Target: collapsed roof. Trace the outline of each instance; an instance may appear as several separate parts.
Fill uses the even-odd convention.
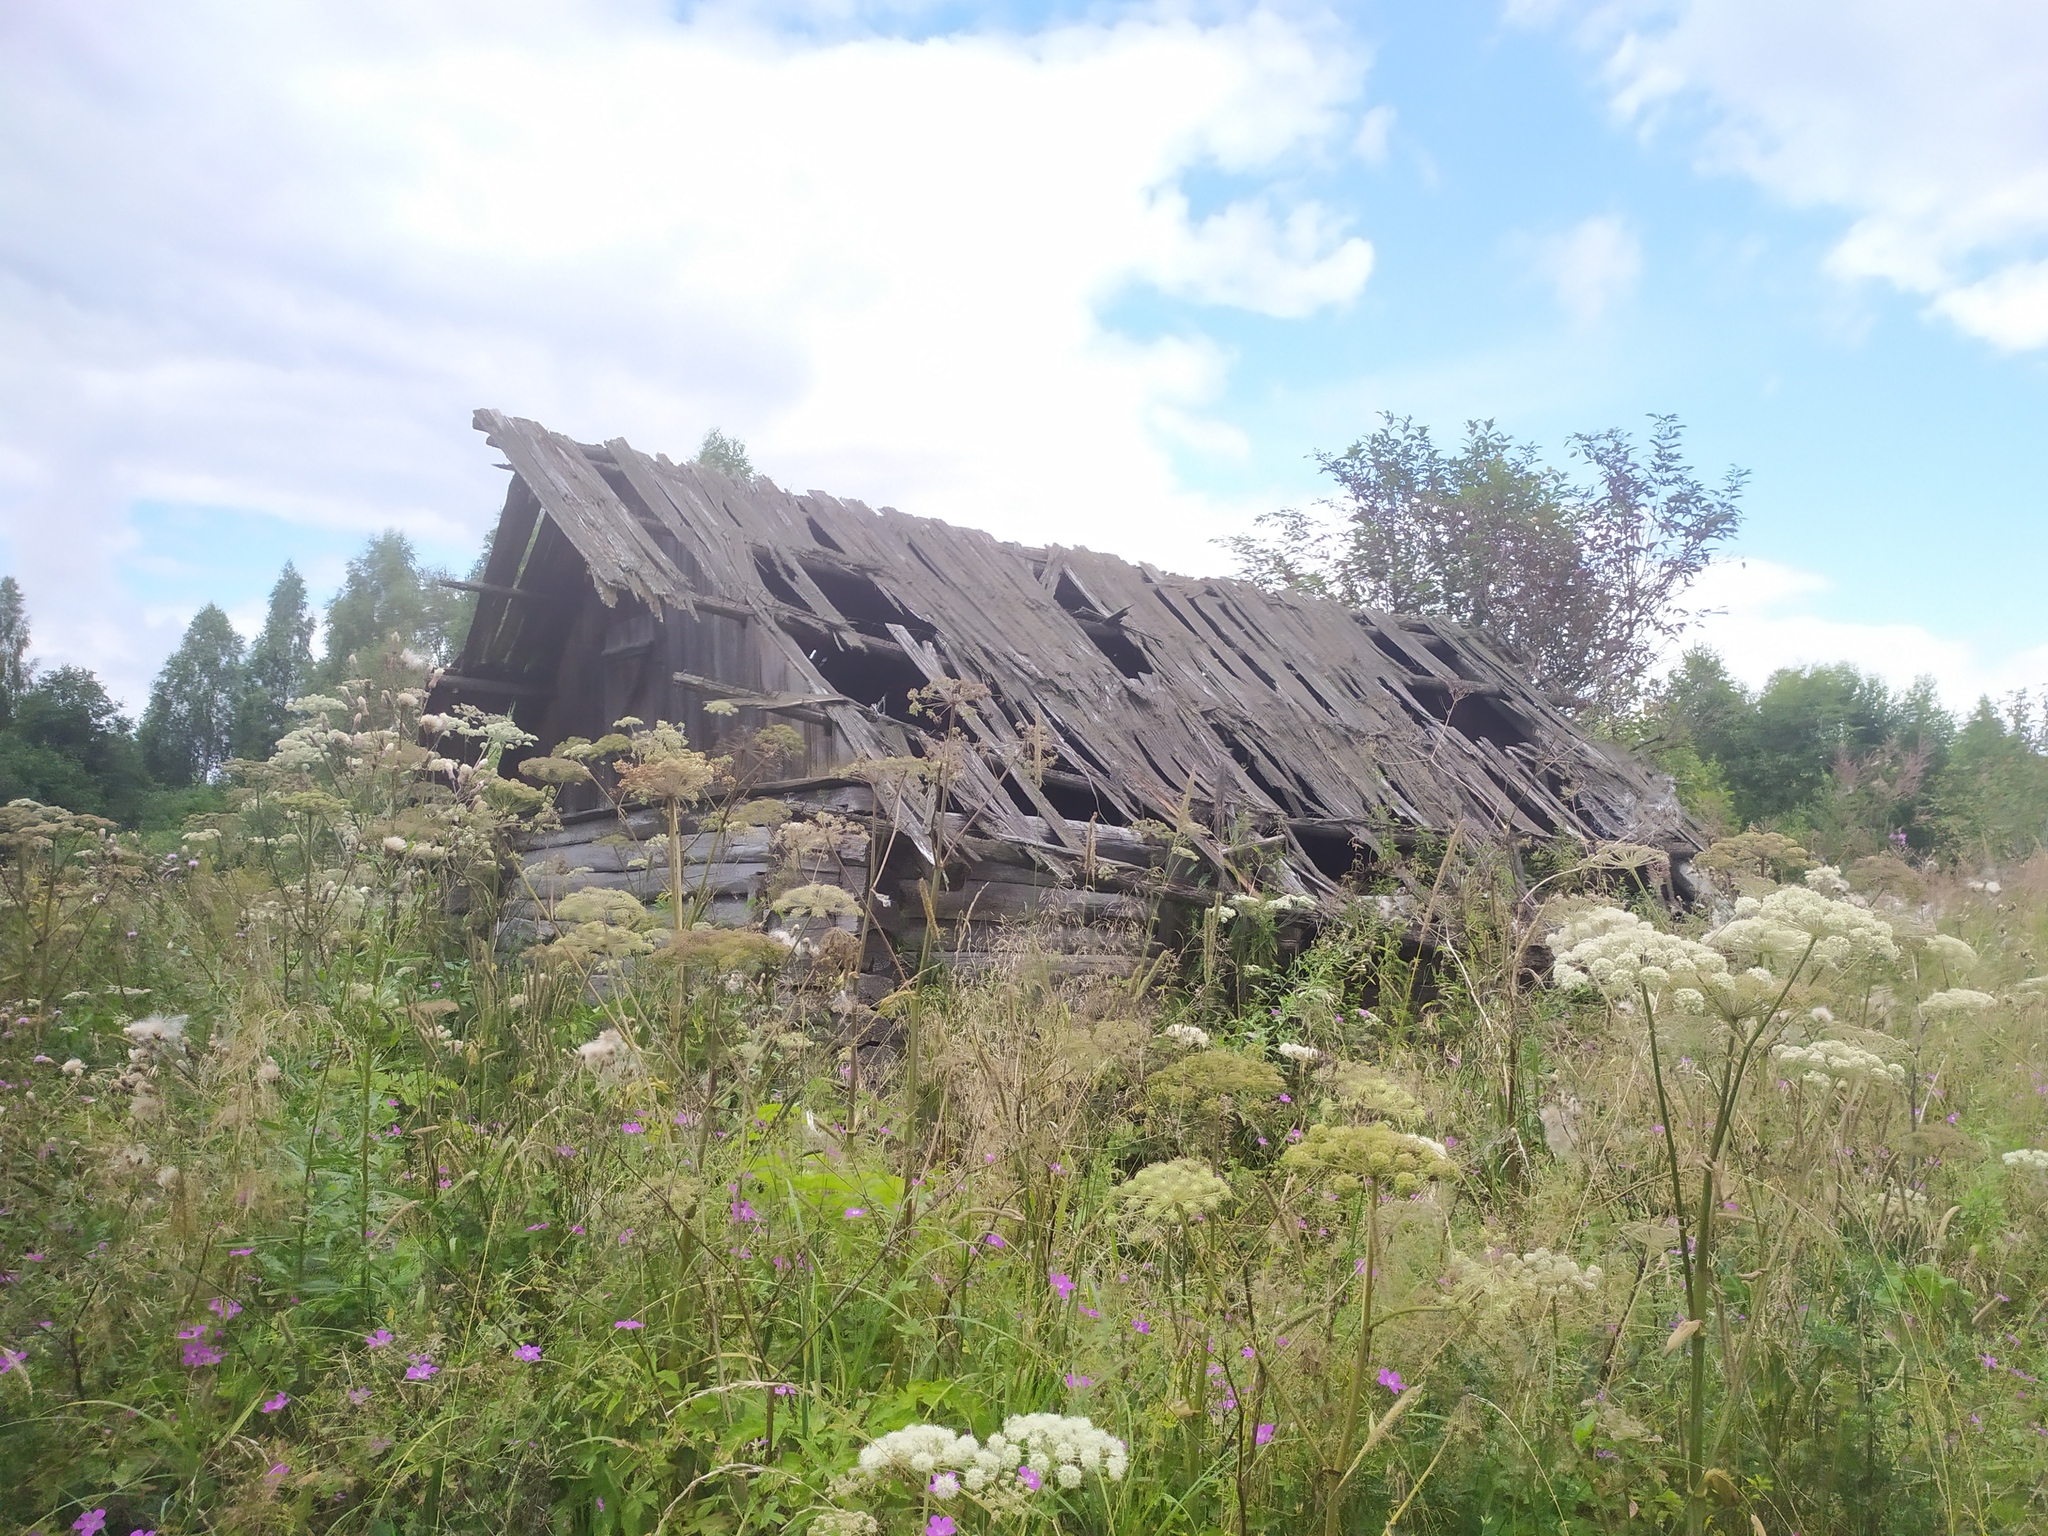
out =
[[[1182,577],[1081,548],[1017,546],[975,530],[812,492],[800,495],[634,449],[622,439],[584,445],[524,419],[480,409],[474,421],[514,474],[484,573],[467,643],[436,689],[436,703],[506,709],[547,746],[568,735],[598,736],[623,714],[674,720],[706,746],[731,725],[703,706],[728,700],[746,721],[797,724],[806,738],[805,777],[828,778],[861,760],[924,753],[935,725],[912,711],[911,692],[953,678],[985,686],[989,697],[956,717],[977,743],[949,797],[988,837],[1078,855],[1086,825],[1157,821],[1263,838],[1280,853],[1279,881],[1292,890],[1329,890],[1355,861],[1416,834],[1635,841],[1683,855],[1698,846],[1668,779],[1576,728],[1505,655],[1449,622],[1362,610],[1231,580]]]

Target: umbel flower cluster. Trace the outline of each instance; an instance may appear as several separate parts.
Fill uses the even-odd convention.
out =
[[[1486,1296],[1502,1302],[1543,1304],[1597,1291],[1603,1272],[1598,1265],[1582,1266],[1567,1255],[1542,1247],[1525,1254],[1507,1254],[1490,1263],[1481,1264],[1459,1254],[1453,1265],[1454,1278]]]
[[[1707,993],[1721,994],[1733,988],[1726,957],[1705,944],[1662,932],[1637,915],[1612,907],[1594,907],[1578,914],[1548,938],[1548,946],[1556,957],[1552,979],[1563,989],[1592,986],[1612,1001],[1631,1000],[1641,989],[1655,1000],[1667,994],[1681,1011],[1699,1011]]]
[[[1386,1125],[1337,1126],[1320,1123],[1310,1127],[1306,1139],[1287,1149],[1282,1166],[1328,1184],[1334,1190],[1345,1193],[1368,1181],[1377,1181],[1401,1195],[1411,1194],[1428,1182],[1458,1177],[1444,1145],[1430,1138],[1397,1131]]]
[[[1855,1083],[1882,1081],[1897,1086],[1905,1084],[1907,1073],[1902,1065],[1888,1062],[1873,1052],[1845,1041],[1825,1039],[1806,1045],[1779,1045],[1771,1052],[1773,1062],[1785,1073],[1803,1072],[1810,1085],[1828,1089],[1836,1082]]]
[[[1355,1063],[1338,1063],[1332,1075],[1332,1095],[1341,1107],[1363,1116],[1406,1126],[1419,1122],[1422,1113],[1420,1104],[1403,1086],[1370,1067]]]
[[[1745,897],[1736,902],[1734,919],[1709,936],[1708,942],[1725,953],[1765,963],[1776,960],[1796,963],[1811,950],[1811,963],[1825,969],[1842,970],[1880,960],[1897,960],[1899,951],[1891,925],[1867,910],[1802,886],[1787,886],[1760,899]]]
[[[1919,1006],[1922,1012],[1931,1017],[1968,1014],[1985,1011],[1995,1006],[1997,1000],[1989,994],[1969,989],[1956,988],[1933,993],[1922,1001]]]
[[[1231,1199],[1233,1192],[1229,1183],[1198,1158],[1181,1158],[1144,1167],[1121,1186],[1118,1197],[1123,1216],[1142,1230],[1154,1231],[1214,1213]]]
[[[2004,1153],[2001,1160],[2005,1166],[2034,1173],[2048,1173],[2048,1151],[2037,1149],[2021,1149]]]
[[[1761,899],[1745,897],[1736,904],[1736,917],[1700,942],[1664,933],[1637,915],[1611,907],[1594,907],[1578,914],[1548,938],[1555,960],[1552,979],[1562,988],[1592,986],[1616,1004],[1646,992],[1653,1004],[1691,1013],[1703,1012],[1710,1001],[1728,1017],[1746,1017],[1772,999],[1782,980],[1769,967],[1774,963],[1840,970],[1899,955],[1890,924],[1861,908],[1801,886],[1782,888]],[[1733,970],[1730,959],[1749,963],[1746,970]]]
[[[1009,1499],[1049,1490],[1079,1488],[1090,1473],[1117,1483],[1129,1469],[1126,1443],[1093,1425],[1089,1418],[1040,1413],[1007,1417],[1002,1430],[982,1444],[973,1435],[956,1433],[941,1426],[917,1424],[886,1434],[860,1451],[853,1477],[859,1483],[904,1478],[943,1503],[966,1493],[981,1498]]]

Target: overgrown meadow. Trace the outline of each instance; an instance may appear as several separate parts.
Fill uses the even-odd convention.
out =
[[[1495,849],[1469,835],[1418,845],[1323,911],[1226,881],[1186,951],[1129,980],[1056,981],[1057,934],[1018,931],[998,972],[955,979],[906,955],[904,984],[870,1008],[851,986],[846,924],[794,863],[751,934],[698,929],[699,898],[678,885],[659,910],[569,897],[523,951],[495,943],[501,906],[523,894],[505,850],[557,793],[496,771],[519,734],[502,720],[421,716],[411,693],[312,699],[270,763],[235,765],[231,809],[147,844],[94,819],[17,800],[0,814],[0,1530],[42,1532],[1020,1533],[2021,1531],[2048,1528],[2042,1283],[2048,1226],[2047,863],[1966,881],[1886,855],[1837,871],[1772,833],[1729,838],[1708,856],[1717,894],[1674,920],[1648,849]],[[556,745],[543,786],[580,778],[666,814],[640,856],[736,817],[745,776],[666,729],[626,722],[605,741]]]

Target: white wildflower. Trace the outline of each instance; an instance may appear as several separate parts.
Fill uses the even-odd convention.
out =
[[[153,1015],[126,1025],[122,1031],[131,1044],[129,1055],[131,1062],[157,1064],[183,1059],[187,1049],[184,1034],[189,1017],[182,1015],[173,1016]]]
[[[1594,907],[1576,915],[1546,941],[1555,958],[1553,979],[1562,989],[1592,985],[1611,1001],[1630,1000],[1641,987],[1654,997],[1668,989],[1703,992],[1718,989],[1728,970],[1726,957],[1698,942],[1663,933],[1636,915],[1611,907]]]
[[[1922,1012],[1931,1016],[1956,1015],[1981,1012],[1995,1006],[1996,1000],[1993,996],[1979,991],[1958,988],[1937,992],[1924,999],[1919,1006]]]
[[[1506,1254],[1487,1265],[1459,1256],[1453,1262],[1453,1272],[1459,1281],[1495,1299],[1513,1304],[1533,1303],[1539,1306],[1578,1295],[1588,1295],[1597,1292],[1603,1273],[1598,1265],[1582,1266],[1567,1255],[1542,1247],[1524,1254]]]
[[[1323,1053],[1314,1047],[1295,1042],[1283,1042],[1277,1048],[1278,1054],[1287,1060],[1303,1064],[1310,1064],[1322,1059]]]
[[[172,1192],[178,1188],[182,1180],[181,1170],[175,1165],[164,1165],[157,1174],[156,1182],[161,1189],[167,1192]]]
[[[1735,904],[1736,918],[1707,936],[1706,943],[1736,958],[1794,963],[1810,956],[1809,964],[1822,969],[1844,969],[1880,959],[1897,959],[1898,947],[1890,924],[1864,909],[1803,887],[1783,887],[1760,899],[1744,897]]]
[[[616,1028],[607,1028],[592,1040],[577,1047],[575,1051],[583,1066],[591,1071],[601,1086],[614,1086],[633,1077],[637,1071],[637,1052]]]
[[[1111,1482],[1120,1481],[1127,1471],[1128,1453],[1125,1443],[1093,1425],[1089,1418],[1042,1413],[1007,1417],[1001,1436],[991,1436],[991,1447],[1000,1439],[1011,1454],[1020,1454],[1042,1476],[1056,1468],[1061,1487],[1078,1487],[1081,1473],[1093,1463],[1099,1463],[1101,1475]],[[1069,1480],[1067,1469],[1072,1468],[1075,1475]]]
[[[1183,1023],[1176,1023],[1161,1030],[1162,1037],[1184,1048],[1195,1050],[1207,1049],[1210,1044],[1210,1037],[1207,1032],[1194,1025]]]
[[[1809,1078],[1817,1073],[1829,1081],[1856,1082],[1883,1081],[1896,1086],[1903,1085],[1907,1077],[1906,1069],[1854,1044],[1838,1040],[1820,1040],[1804,1046],[1780,1045],[1772,1050],[1772,1059],[1785,1074],[1805,1073]]]
[[[980,1446],[972,1435],[960,1435],[939,1425],[916,1424],[888,1433],[861,1450],[856,1468],[863,1477],[874,1478],[895,1474],[912,1476],[921,1483],[939,1468],[965,1469],[974,1465]]]
[[[83,1076],[87,1069],[81,1059],[74,1057],[65,1061],[59,1069],[63,1074],[75,1079]]]
[[[2048,1173],[2048,1151],[2037,1149],[2022,1149],[2006,1152],[2002,1157],[2002,1162],[2009,1167],[2037,1173]]]
[[[1822,865],[1807,870],[1802,881],[1807,888],[1831,897],[1844,897],[1850,894],[1850,888],[1838,866]]]

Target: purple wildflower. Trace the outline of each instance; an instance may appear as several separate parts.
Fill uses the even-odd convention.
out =
[[[1272,1423],[1263,1423],[1256,1426],[1254,1438],[1255,1445],[1262,1447],[1270,1443],[1274,1436],[1277,1426]]]
[[[209,1331],[209,1325],[195,1324],[187,1328],[178,1331],[176,1336],[182,1340],[204,1339]]]
[[[83,1536],[98,1536],[105,1523],[106,1511],[101,1508],[88,1511],[73,1523],[73,1529]]]
[[[644,1127],[639,1121],[628,1120],[621,1125],[622,1133],[628,1135],[643,1135]]]
[[[1022,1465],[1017,1470],[1017,1479],[1032,1492],[1038,1492],[1042,1486],[1042,1478],[1035,1470],[1028,1465]]]
[[[1007,1245],[1005,1241],[998,1233],[987,1233],[982,1240],[986,1246],[996,1249],[1004,1249]]]
[[[1075,1283],[1067,1273],[1049,1271],[1049,1283],[1052,1289],[1057,1292],[1062,1301],[1069,1299],[1075,1288]]]
[[[1378,1374],[1378,1382],[1397,1396],[1405,1389],[1405,1385],[1397,1371],[1390,1368],[1382,1368]]]
[[[199,1343],[189,1343],[184,1346],[182,1353],[183,1364],[189,1368],[209,1367],[220,1364],[224,1356],[218,1349],[210,1345]]]
[[[617,1330],[636,1330],[644,1328],[644,1322],[636,1319],[622,1319],[614,1322],[613,1327]]]
[[[515,1358],[525,1363],[531,1363],[538,1362],[542,1357],[542,1349],[537,1345],[529,1343],[518,1346],[514,1351]]]
[[[387,1346],[394,1342],[394,1335],[386,1328],[380,1328],[365,1337],[364,1342],[366,1346],[373,1349]]]
[[[273,1414],[280,1411],[289,1403],[290,1399],[286,1393],[280,1391],[260,1404],[260,1411],[267,1414]]]
[[[429,1379],[441,1369],[432,1362],[426,1354],[417,1354],[409,1356],[410,1363],[404,1375],[407,1380],[423,1381]]]
[[[224,1322],[230,1320],[243,1310],[241,1304],[230,1299],[215,1297],[208,1305],[208,1309],[213,1312]]]

